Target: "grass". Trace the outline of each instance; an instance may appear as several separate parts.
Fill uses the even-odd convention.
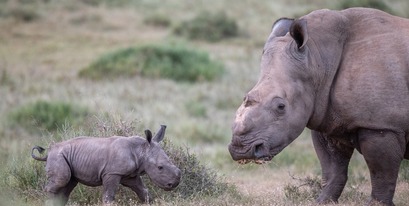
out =
[[[39,179],[44,163],[33,163],[28,154],[32,146],[79,135],[107,136],[113,133],[125,135],[163,124],[168,124],[167,135],[175,146],[191,155],[188,159],[191,163],[200,163],[203,167],[196,170],[209,172],[209,177],[196,185],[213,184],[213,176],[229,186],[215,184],[215,193],[197,192],[197,196],[159,194],[155,205],[313,205],[314,189],[308,186],[301,186],[306,178],[320,178],[320,168],[307,131],[267,165],[238,165],[232,161],[227,149],[231,136],[231,123],[245,93],[257,82],[262,48],[274,21],[280,17],[291,17],[318,8],[338,8],[338,3],[319,0],[283,1],[244,1],[233,4],[229,1],[212,0],[204,2],[176,1],[138,1],[134,0],[104,1],[83,0],[75,1],[29,1],[23,4],[32,9],[40,17],[28,22],[4,15],[9,3],[0,0],[0,91],[0,130],[0,163],[8,167],[0,167],[0,201],[8,205],[43,205],[43,191]],[[199,51],[205,53],[210,59],[223,65],[223,74],[218,73],[214,80],[195,79],[193,84],[188,80],[179,81],[168,77],[136,75],[114,76],[97,82],[91,78],[79,78],[78,74],[97,60],[128,48],[138,48],[148,44],[161,47],[172,42],[184,42],[183,48],[194,53]],[[67,124],[54,130],[43,129],[39,132],[11,125],[10,111],[15,111],[42,100],[52,104],[65,103],[75,108],[79,105],[98,117],[92,121],[88,119],[78,125],[83,129]],[[174,26],[193,19],[206,11],[215,15],[219,11],[224,11],[226,16],[234,21],[239,29],[239,36],[216,41],[198,40],[174,33]],[[349,171],[349,180],[340,200],[340,205],[362,205],[370,195],[369,173],[360,154],[354,154]],[[407,172],[403,165],[394,200],[397,205],[405,205],[408,199]],[[101,189],[91,190],[87,187],[79,187],[73,198],[82,203],[99,201],[99,197],[90,195]],[[120,205],[137,204],[133,194],[127,195],[129,190],[124,190],[118,197]],[[404,13],[404,1],[386,2],[394,10]],[[148,22],[148,18],[160,22],[164,15],[170,22],[169,26],[159,27]],[[285,196],[286,187],[298,188],[290,198]],[[122,201],[122,197],[132,197],[130,201]],[[196,177],[193,173],[189,175],[189,181]],[[17,176],[23,184],[17,185]],[[24,175],[11,176],[12,172]],[[16,187],[25,191],[16,192]],[[163,197],[169,195],[171,200]]]

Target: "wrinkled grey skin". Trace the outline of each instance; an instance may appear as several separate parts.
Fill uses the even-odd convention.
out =
[[[246,94],[242,105],[238,108],[232,128],[233,137],[229,149],[231,155],[234,160],[252,159],[257,160],[270,160],[300,135],[306,126],[311,129],[314,146],[322,167],[323,188],[317,200],[320,203],[337,202],[346,183],[348,166],[352,154],[355,148],[363,155],[370,172],[372,187],[371,198],[368,204],[379,203],[392,206],[400,162],[409,156],[408,143],[409,137],[409,20],[390,15],[375,9],[354,8],[341,11],[319,10],[295,20],[289,19],[281,19],[276,22],[265,45],[261,60],[261,68],[260,77],[256,85]]]
[[[154,184],[167,191],[173,189],[179,184],[181,176],[181,171],[173,164],[158,143],[164,138],[166,126],[163,125],[153,139],[150,130],[145,131],[146,139],[137,136],[129,137],[122,137],[118,136],[107,138],[79,137],[51,145],[48,152],[48,156],[43,158],[38,157],[33,154],[34,150],[38,150],[40,153],[45,150],[38,146],[34,147],[32,151],[32,157],[37,160],[43,161],[47,161],[46,168],[46,172],[48,181],[45,189],[51,199],[46,204],[57,205],[65,205],[68,200],[70,194],[78,182],[90,186],[98,186],[103,185],[104,191],[102,196],[104,204],[113,202],[115,194],[119,184],[128,187],[134,191],[142,202],[147,202],[151,201],[150,196],[140,177],[142,174],[146,173]]]

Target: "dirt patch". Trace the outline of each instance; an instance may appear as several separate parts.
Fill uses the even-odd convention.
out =
[[[266,165],[261,165],[256,168],[250,171],[240,168],[240,166],[236,169],[230,172],[228,177],[229,182],[237,186],[238,189],[243,195],[251,197],[255,199],[262,199],[266,202],[274,203],[275,202],[282,202],[284,195],[284,187],[291,179],[287,171],[268,168]]]

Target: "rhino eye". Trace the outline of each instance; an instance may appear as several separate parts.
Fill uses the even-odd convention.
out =
[[[283,99],[279,98],[274,98],[272,102],[272,107],[275,113],[279,115],[283,115],[286,111],[286,105]]]
[[[276,107],[280,110],[284,110],[285,108],[285,104],[281,103]]]
[[[162,166],[158,166],[158,169],[161,170],[164,168]]]
[[[278,113],[276,114],[283,115],[285,112],[285,104],[283,103],[279,103],[277,106],[276,112]]]

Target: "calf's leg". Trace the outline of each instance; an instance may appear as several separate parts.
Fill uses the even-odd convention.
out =
[[[65,186],[67,187],[62,188],[61,192],[63,196],[62,197],[62,201],[64,205],[68,202],[69,198],[69,197],[71,193],[78,183],[78,182],[73,179],[71,179],[69,183]]]
[[[360,129],[358,133],[360,148],[366,162],[370,171],[371,182],[372,188],[370,204],[377,202],[379,202],[385,205],[393,205],[393,198],[395,190],[400,164],[405,153],[406,145],[404,136],[392,131]]]
[[[119,184],[121,180],[121,176],[117,175],[105,175],[103,178],[102,182],[104,191],[103,194],[103,203],[105,204],[109,204],[113,202],[115,198],[115,194],[118,188]]]
[[[322,182],[323,188],[317,199],[317,203],[326,203],[337,202],[343,190],[348,178],[347,175],[349,162],[353,153],[354,148],[341,144],[334,139],[330,139],[327,135],[316,131],[312,131],[312,137],[314,146],[321,165],[322,171]]]
[[[70,182],[71,178],[71,171],[69,166],[65,159],[62,155],[49,155],[47,162],[46,168],[47,178],[47,183],[45,189],[48,194],[49,198],[46,203],[46,205],[65,205],[68,198],[65,197],[65,193],[66,189]]]
[[[140,176],[137,176],[133,178],[129,178],[123,179],[121,180],[121,184],[133,190],[137,195],[140,200],[144,203],[148,203],[152,201],[152,200],[147,189],[142,181]]]

